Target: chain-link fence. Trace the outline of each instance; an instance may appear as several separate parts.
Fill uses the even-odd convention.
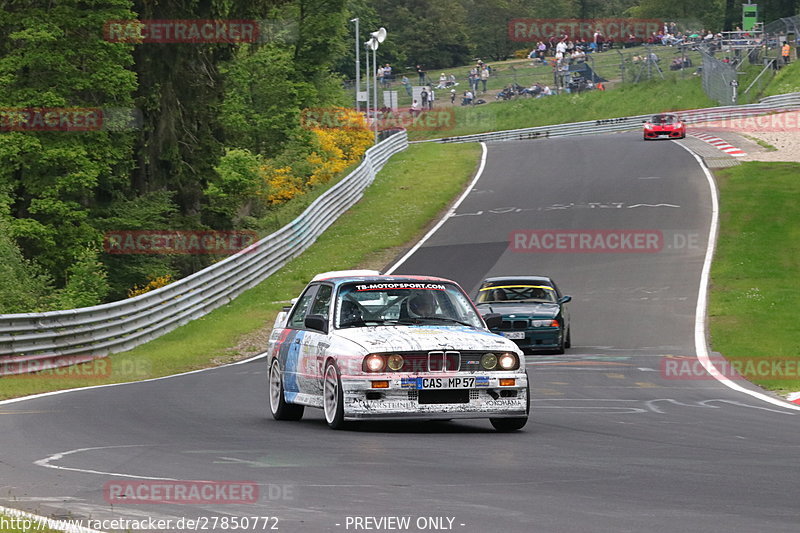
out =
[[[793,33],[797,36],[800,32],[800,14],[792,17],[782,18],[765,25],[764,28],[764,32],[769,35],[784,35]]]
[[[703,89],[709,97],[722,105],[731,105],[737,103],[738,84],[738,74],[734,63],[730,61],[725,61],[714,57],[713,52],[708,49],[704,48],[700,50],[702,57],[702,81]]]

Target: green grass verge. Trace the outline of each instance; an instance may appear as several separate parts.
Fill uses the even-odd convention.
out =
[[[769,84],[764,92],[764,96],[782,94],[800,91],[800,62],[796,62],[780,69],[773,79]]]
[[[454,128],[438,131],[412,131],[410,135],[414,140],[457,136],[492,131],[514,129],[659,112],[711,107],[717,105],[703,93],[700,79],[696,77],[683,80],[674,77],[669,79],[622,85],[619,89],[604,91],[591,91],[578,94],[567,94],[535,99],[531,98],[519,98],[515,100],[497,102],[471,107],[454,106]]]
[[[765,388],[781,392],[800,391],[797,366],[800,359],[800,324],[796,317],[800,302],[800,212],[797,208],[800,196],[800,164],[749,162],[717,173],[720,193],[720,231],[718,245],[712,269],[712,284],[709,307],[710,328],[712,347],[730,360],[745,365],[748,361],[774,360],[795,377],[777,374],[774,380],[758,371],[745,377]]]
[[[0,399],[15,397],[55,390],[152,378],[229,362],[266,349],[268,328],[285,302],[298,295],[311,277],[320,272],[366,266],[381,268],[398,252],[397,248],[413,241],[465,186],[475,171],[481,148],[476,144],[459,144],[447,145],[425,144],[410,146],[408,150],[392,157],[360,201],[327,230],[311,248],[261,284],[246,292],[229,304],[162,337],[132,350],[86,365],[79,365],[60,371],[0,378]],[[436,168],[435,176],[421,170]]]

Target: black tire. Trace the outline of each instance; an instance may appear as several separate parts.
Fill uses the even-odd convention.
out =
[[[566,337],[565,344],[564,343],[565,348],[571,348],[571,329],[570,327],[567,331]]]
[[[272,415],[275,420],[286,421],[297,421],[301,419],[304,413],[304,406],[294,404],[286,403],[283,385],[283,377],[278,360],[274,359],[268,371],[269,400],[270,410]]]
[[[329,361],[326,365],[323,382],[323,409],[328,426],[332,429],[341,429],[345,427],[344,416],[344,405],[340,374],[338,368],[333,362]]]
[[[555,354],[564,354],[565,352],[566,340],[566,336],[562,331],[561,339],[558,347],[554,351]]]
[[[525,417],[509,418],[490,418],[490,422],[497,432],[513,432],[522,429],[527,423],[530,410],[530,390],[529,386],[526,390],[526,413]]]

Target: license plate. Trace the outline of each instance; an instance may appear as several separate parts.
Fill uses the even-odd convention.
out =
[[[521,340],[525,339],[525,332],[521,331],[517,332],[501,332],[503,336],[504,336],[509,339],[516,340]]]
[[[424,378],[417,378],[418,389],[453,389],[474,388],[476,385],[476,378],[471,376],[464,376],[462,377],[446,377]]]

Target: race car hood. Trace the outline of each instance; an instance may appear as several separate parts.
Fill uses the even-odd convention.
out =
[[[508,303],[500,303],[482,304],[478,305],[478,309],[482,314],[493,313],[498,313],[504,316],[513,315],[520,318],[553,318],[557,316],[560,308],[558,304],[550,303],[518,303],[510,302]]]
[[[342,329],[336,331],[337,336],[348,340],[361,346],[368,352],[415,351],[454,350],[460,351],[473,350],[496,350],[517,351],[516,345],[511,341],[493,333],[464,326],[414,325],[416,326],[380,326]]]

